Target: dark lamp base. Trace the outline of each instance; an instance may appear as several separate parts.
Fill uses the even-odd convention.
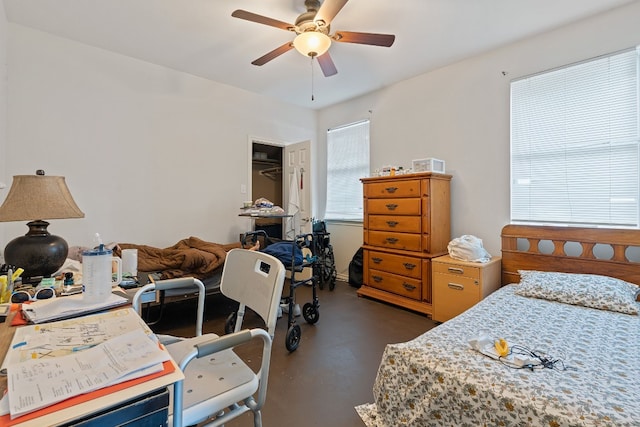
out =
[[[30,221],[27,225],[29,229],[28,233],[9,242],[6,247],[4,252],[5,262],[16,267],[24,268],[23,277],[28,278],[38,276],[49,277],[59,269],[64,263],[68,254],[68,246],[66,241],[60,237],[49,234],[47,230],[49,223],[45,221]]]

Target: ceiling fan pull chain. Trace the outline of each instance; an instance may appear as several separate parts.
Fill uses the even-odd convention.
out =
[[[311,69],[311,100],[314,101],[314,80],[313,63],[313,59],[314,57],[312,55],[310,63]]]

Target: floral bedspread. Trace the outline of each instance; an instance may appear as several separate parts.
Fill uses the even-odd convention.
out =
[[[385,349],[374,386],[375,403],[362,405],[356,409],[368,427],[422,426],[640,426],[640,316],[619,313],[518,296],[513,293],[514,284],[495,292],[467,312],[406,343],[390,344]],[[563,360],[568,369],[513,369],[472,349],[468,341],[484,332]]]

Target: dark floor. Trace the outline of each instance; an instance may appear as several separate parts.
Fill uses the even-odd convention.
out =
[[[353,406],[373,401],[372,388],[385,344],[409,340],[433,327],[435,323],[425,316],[366,298],[358,297],[354,288],[343,282],[338,282],[334,291],[318,290],[320,317],[315,325],[307,324],[301,316],[296,319],[302,330],[301,342],[297,350],[291,354],[285,349],[286,317],[279,319],[273,347],[267,399],[263,412],[264,427],[294,426],[343,427],[364,426]],[[153,328],[156,332],[187,336],[192,336],[194,331],[192,324],[195,301],[169,304],[160,323]],[[223,334],[225,318],[234,308],[234,304],[220,295],[207,297],[204,332]],[[241,357],[256,361],[262,356],[260,346],[246,346],[238,351]],[[311,301],[311,288],[302,286],[295,289],[296,300],[301,305]],[[238,419],[225,424],[230,427],[253,426],[251,414],[245,414]],[[245,326],[257,326],[257,319],[254,313],[245,320]]]

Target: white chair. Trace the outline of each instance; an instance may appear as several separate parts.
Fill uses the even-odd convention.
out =
[[[199,280],[191,278],[172,279],[159,281],[144,286],[134,295],[133,308],[140,313],[140,301],[144,292],[183,287],[199,286],[199,296],[195,338],[160,339],[186,376],[185,380],[175,384],[171,400],[169,423],[176,427],[184,425],[194,425],[209,420],[208,426],[218,426],[250,410],[254,412],[254,426],[262,426],[261,409],[265,402],[272,343],[285,274],[285,269],[282,263],[274,257],[261,252],[242,249],[233,249],[227,255],[222,273],[221,288],[222,294],[240,303],[234,333],[219,337],[214,334],[201,335],[204,303],[204,287]],[[258,337],[263,341],[263,351],[261,365],[258,371],[254,372],[233,352],[232,348]],[[266,330],[260,328],[240,330],[245,306],[257,313],[265,322]]]

